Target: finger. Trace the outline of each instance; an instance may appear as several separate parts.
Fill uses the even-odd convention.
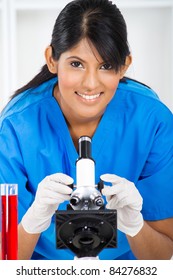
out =
[[[40,202],[44,203],[43,202],[50,204],[53,204],[58,202],[62,202],[66,200],[69,200],[70,199],[70,195],[66,194],[63,194],[57,193],[53,191],[49,190],[45,190],[44,195],[38,198],[40,201]]]
[[[106,196],[106,201],[109,202],[111,200],[112,196]]]
[[[109,209],[117,209],[118,208],[117,205],[118,200],[117,197],[112,197],[108,202],[106,205],[106,208]]]
[[[105,196],[107,203],[112,197],[112,195],[109,196],[108,194],[107,196]],[[104,195],[102,191],[100,192]]]
[[[71,194],[73,190],[69,187],[66,185],[64,185],[61,183],[53,181],[49,181],[49,183],[48,181],[46,187],[48,190],[52,190],[56,193],[61,194]]]
[[[62,203],[66,201],[69,201],[70,200],[70,196],[67,195],[63,197],[59,197],[55,199],[56,198],[42,198],[42,203],[45,204],[50,205],[54,204],[58,204]]]
[[[123,178],[114,174],[104,174],[100,176],[100,179],[104,181],[105,182],[109,182],[113,184],[116,183],[120,183],[121,182]]]
[[[108,207],[111,209],[117,209],[122,208],[126,206],[128,206],[127,201],[127,199],[126,198],[122,198],[121,200],[116,196],[114,196],[108,203]]]
[[[107,196],[111,196],[117,194],[118,194],[124,191],[123,185],[124,184],[120,183],[119,184],[111,186],[112,187],[107,186],[102,189],[102,191],[103,195]]]
[[[49,180],[61,183],[67,185],[73,184],[74,181],[73,178],[72,178],[69,176],[63,173],[56,173],[54,174],[53,174],[49,176],[48,175]]]

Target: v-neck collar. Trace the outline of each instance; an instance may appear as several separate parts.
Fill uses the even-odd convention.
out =
[[[92,156],[95,161],[97,161],[97,158],[101,151],[104,146],[104,144],[105,140],[109,137],[109,133],[114,123],[114,120],[112,116],[112,111],[110,107],[112,107],[112,104],[109,104],[106,109],[102,117],[94,134],[92,138]],[[54,119],[57,123],[55,124],[60,132],[64,142],[66,145],[67,151],[69,155],[69,158],[72,165],[76,161],[79,155],[74,144],[64,116],[60,107],[56,99],[53,96],[54,111],[55,109],[56,114],[53,115]]]
[[[112,128],[115,124],[115,114],[120,111],[115,109],[119,107],[119,104],[116,104],[117,100],[116,96],[118,92],[118,88],[117,91],[115,95],[109,104],[108,104],[102,117],[92,138],[92,156],[95,161],[97,161],[97,157],[98,157],[102,149],[103,149],[105,140],[108,138]],[[53,89],[57,82],[57,79],[53,79],[56,81],[52,84],[52,92],[51,92],[54,108],[54,112],[53,117],[58,130],[60,131],[61,135],[66,146],[67,152],[69,156],[69,159],[72,165],[75,163],[79,155],[74,144],[64,116],[59,104],[56,99],[53,95]]]

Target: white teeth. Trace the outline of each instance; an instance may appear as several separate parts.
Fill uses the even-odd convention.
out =
[[[82,94],[78,92],[76,92],[78,95],[87,100],[92,100],[97,98],[100,96],[100,92],[99,94],[92,95],[88,95]]]

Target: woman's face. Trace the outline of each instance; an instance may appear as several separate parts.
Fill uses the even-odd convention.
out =
[[[107,105],[115,94],[118,84],[124,73],[122,70],[116,73],[110,64],[106,64],[100,56],[94,46],[90,45],[86,39],[83,39],[73,48],[68,51],[63,53],[55,64],[58,80],[58,85],[55,89],[55,96],[67,120],[72,119],[77,122],[84,122],[98,120],[104,112]]]

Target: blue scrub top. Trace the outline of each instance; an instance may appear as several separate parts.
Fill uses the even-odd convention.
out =
[[[92,139],[92,155],[95,162],[95,182],[98,183],[102,174],[107,173],[113,173],[133,181],[143,197],[143,206],[142,213],[145,220],[158,220],[173,217],[173,116],[169,109],[162,103],[151,89],[133,80],[127,79],[126,82],[120,82],[115,95],[107,107],[103,116]],[[58,80],[54,78],[33,89],[28,90],[15,97],[6,107],[3,111],[0,118],[0,183],[18,183],[18,198],[19,222],[33,201],[38,183],[46,176],[58,172],[62,172],[71,176],[76,180],[76,167],[75,163],[78,156],[62,112],[53,94],[53,89]],[[67,249],[56,249],[55,238],[55,225],[53,216],[51,226],[41,235],[32,258],[37,259],[74,259],[73,253]],[[118,230],[118,248],[104,249],[99,255],[99,259],[134,259],[125,235]],[[66,203],[60,205],[60,209],[66,209]]]

